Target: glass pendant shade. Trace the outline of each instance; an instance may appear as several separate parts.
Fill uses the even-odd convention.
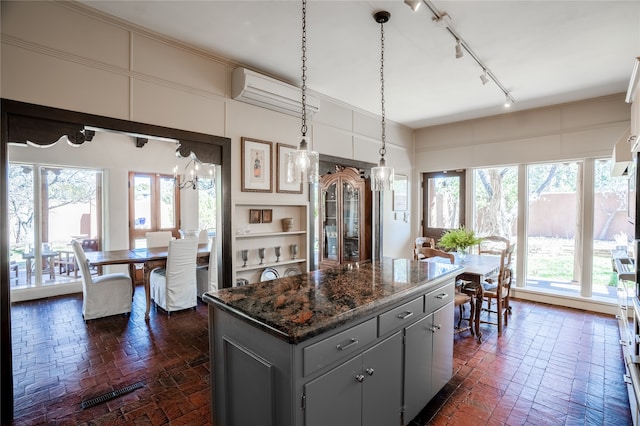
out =
[[[318,152],[308,150],[308,136],[302,136],[298,150],[288,153],[287,157],[287,183],[301,183],[305,182],[310,183],[318,183],[319,179],[319,156]]]
[[[391,167],[386,166],[385,158],[380,158],[379,166],[371,168],[371,187],[372,191],[384,191],[393,190],[394,178],[394,169]]]

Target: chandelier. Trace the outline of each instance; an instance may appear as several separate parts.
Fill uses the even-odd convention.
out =
[[[381,49],[380,70],[381,92],[381,137],[382,145],[379,151],[380,156],[379,165],[371,169],[372,191],[384,191],[393,189],[394,175],[394,168],[386,166],[386,162],[384,157],[386,153],[386,124],[385,120],[384,73],[384,23],[388,22],[390,17],[390,13],[386,11],[379,11],[374,14],[375,21],[380,24],[381,32]]]
[[[191,153],[189,156],[189,160],[182,172],[179,175],[179,166],[177,163],[173,170],[173,177],[175,186],[181,190],[186,188],[190,188],[194,190],[203,190],[210,189],[215,186],[215,165],[203,163],[196,158],[195,154]],[[183,158],[180,154],[179,147],[176,151],[176,157]]]
[[[306,7],[307,3],[306,0],[302,0],[302,84],[301,89],[302,95],[301,99],[302,107],[301,115],[302,119],[301,130],[301,136],[298,149],[297,150],[287,154],[287,182],[292,183],[306,182],[311,183],[317,183],[319,179],[319,156],[318,152],[308,150],[310,139],[307,135],[306,112],[306,72],[307,68],[306,63]]]

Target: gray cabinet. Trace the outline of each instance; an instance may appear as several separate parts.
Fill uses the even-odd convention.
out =
[[[404,415],[405,423],[414,418],[443,386],[451,379],[453,367],[453,304],[451,298],[447,304],[413,324],[405,328],[404,390],[404,397],[405,411]]]
[[[305,426],[312,426],[353,426],[357,425],[376,426],[399,425],[402,401],[402,334],[398,332],[375,346],[305,385]]]

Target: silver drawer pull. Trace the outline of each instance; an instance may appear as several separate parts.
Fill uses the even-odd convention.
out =
[[[350,343],[349,342],[346,346],[342,346],[341,344],[339,344],[335,347],[339,350],[345,350],[352,346],[356,345],[360,342],[354,338],[351,338]]]
[[[440,294],[436,296],[434,296],[438,299],[444,299],[448,297],[448,294],[446,293],[442,293]]]
[[[365,370],[368,375],[371,376],[373,375],[375,370],[372,368],[368,368]]]
[[[403,320],[408,318],[412,316],[414,312],[408,311],[405,312],[397,315],[398,318]]]
[[[365,379],[365,376],[361,374],[355,376],[356,381],[361,382]]]

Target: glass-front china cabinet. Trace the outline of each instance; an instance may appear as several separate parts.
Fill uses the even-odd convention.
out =
[[[321,202],[322,237],[320,241],[320,267],[333,266],[344,263],[367,260],[371,258],[371,193],[368,180],[361,177],[358,168],[336,166],[336,173],[324,175],[320,178]]]

